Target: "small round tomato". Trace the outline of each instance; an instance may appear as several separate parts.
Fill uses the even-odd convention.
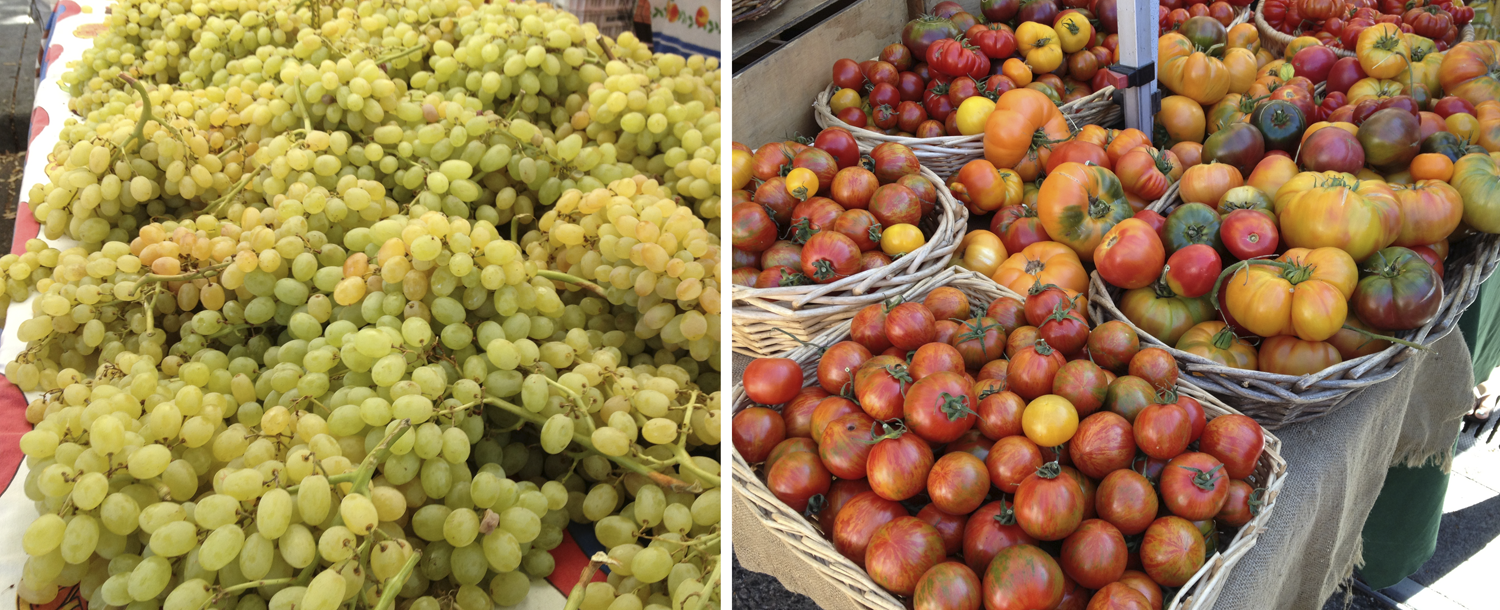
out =
[[[921,492],[934,462],[932,451],[926,442],[908,431],[899,421],[894,424],[874,424],[885,428],[883,434],[877,437],[869,452],[867,463],[868,476],[872,491],[884,498],[897,501],[905,501]]]
[[[1072,438],[1078,427],[1078,414],[1073,405],[1066,399],[1060,396],[1048,394],[1031,401],[1022,413],[1022,427],[1025,435],[1039,446],[1048,447],[1055,447],[1065,443]]]
[[[1069,452],[1074,464],[1084,475],[1100,480],[1115,470],[1128,468],[1137,451],[1132,425],[1121,416],[1112,412],[1104,411],[1087,416],[1079,425],[1070,443]]]
[[[963,564],[956,561],[947,561],[932,567],[920,578],[913,596],[913,610],[979,610],[981,603],[981,584],[974,570]]]
[[[790,437],[785,439],[774,447],[766,458],[763,464],[763,471],[769,472],[773,469],[776,462],[792,453],[801,452],[809,452],[816,455],[817,449],[817,443],[810,438]]]
[[[1030,535],[1039,540],[1061,540],[1073,532],[1082,520],[1085,501],[1083,491],[1073,478],[1064,476],[1060,465],[1055,462],[1048,462],[1023,481],[1015,493],[1016,517],[1018,524]]]
[[[1035,546],[1023,544],[1000,549],[988,565],[983,578],[983,593],[987,610],[1043,610],[1057,607],[1062,601],[1065,585],[1065,575],[1055,560],[1043,550]]]
[[[919,380],[908,390],[904,403],[904,415],[907,425],[919,436],[933,443],[945,443],[953,441],[974,426],[977,416],[973,408],[979,404],[972,391],[972,384],[962,374],[944,371],[935,373]]]
[[[1022,301],[1007,297],[1000,297],[991,303],[985,311],[985,317],[992,319],[999,324],[1002,330],[1008,335],[1016,329],[1027,325],[1024,314],[1024,305]]]
[[[972,568],[978,566],[980,570],[988,566],[994,555],[1002,549],[1018,545],[1034,545],[1037,541],[1029,536],[1015,522],[1013,506],[1003,500],[987,503],[971,514],[964,529],[963,540],[963,556],[967,564]]]
[[[1265,257],[1275,253],[1279,244],[1279,235],[1274,218],[1265,213],[1246,209],[1237,209],[1224,216],[1220,229],[1221,240],[1225,247],[1232,255],[1241,260]]]
[[[1074,407],[1079,417],[1087,417],[1103,406],[1104,399],[1107,393],[1108,383],[1105,372],[1091,360],[1081,359],[1067,362],[1058,371],[1054,378],[1052,393],[1065,399]]]
[[[778,460],[767,474],[767,485],[775,496],[799,513],[805,511],[812,496],[828,493],[831,483],[831,475],[815,453],[803,451],[790,453]]]
[[[1021,349],[1012,356],[1007,376],[1012,392],[1029,401],[1050,393],[1057,372],[1066,361],[1065,357],[1058,351],[1051,348],[1045,341],[1037,339],[1034,343]],[[1019,329],[1012,337],[1023,334]]]
[[[990,318],[982,317],[969,319],[960,325],[959,331],[950,341],[960,354],[966,367],[975,370],[982,369],[986,364],[1004,357],[1005,333],[999,324]]]
[[[812,415],[822,400],[830,396],[829,392],[816,385],[801,389],[783,408],[781,413],[785,423],[786,437],[814,438],[812,432]]]
[[[871,492],[868,481],[862,480],[839,480],[834,482],[825,496],[825,501],[822,509],[817,514],[817,520],[831,535],[837,515],[849,501],[860,495]]]
[[[821,386],[831,394],[840,394],[852,389],[854,374],[864,362],[873,357],[868,348],[854,341],[842,341],[826,349],[818,362],[817,375]]]
[[[1142,288],[1150,285],[1160,276],[1165,253],[1161,239],[1155,230],[1146,222],[1132,218],[1121,221],[1108,231],[1093,252],[1094,261],[1101,276],[1112,285],[1127,289]]]
[[[925,237],[918,228],[910,224],[900,223],[884,229],[879,243],[882,251],[888,255],[895,257],[908,254],[925,245]]]
[[[882,362],[873,366],[862,366],[854,375],[854,393],[864,411],[875,419],[883,421],[901,417],[903,410],[904,394],[911,384],[913,379],[904,363],[898,358],[886,356],[876,356],[871,362],[878,358],[889,358],[890,362]]]
[[[732,422],[732,438],[734,447],[749,463],[754,464],[766,460],[773,448],[785,439],[785,424],[780,413],[768,408],[760,407],[754,407],[743,410],[734,416]]]
[[[1217,417],[1207,423],[1199,443],[1200,450],[1218,460],[1224,464],[1226,474],[1232,479],[1243,479],[1249,477],[1253,472],[1264,447],[1264,434],[1261,426],[1249,417],[1238,414],[1230,414]]]
[[[873,353],[879,353],[890,347],[892,343],[886,338],[884,325],[887,312],[893,305],[886,303],[875,303],[862,308],[853,318],[850,329],[850,338],[863,345]]]
[[[1126,468],[1113,471],[1101,480],[1096,495],[1095,504],[1099,517],[1114,525],[1125,535],[1135,535],[1145,531],[1155,519],[1158,511],[1158,496],[1150,481],[1142,474]]]
[[[1017,435],[1002,438],[993,445],[985,461],[991,482],[1004,493],[1014,493],[1025,479],[1035,473],[1044,463],[1041,449],[1026,437]]]
[[[938,531],[944,542],[945,554],[950,555],[955,555],[961,551],[963,542],[962,535],[968,520],[968,514],[958,515],[951,515],[940,510],[935,505],[929,504],[920,510],[916,516],[931,525]]]
[[[934,505],[940,510],[949,514],[958,515],[968,514],[980,507],[990,486],[989,477],[985,463],[970,453],[957,452],[946,454],[937,460],[926,477],[927,491]]]
[[[933,374],[941,372],[964,373],[966,369],[964,360],[958,349],[946,343],[934,342],[922,346],[917,349],[912,357],[908,370],[912,379],[919,381]],[[955,323],[945,320],[938,322],[939,325]]]
[[[1174,457],[1163,471],[1159,486],[1163,502],[1173,514],[1192,521],[1210,519],[1221,510],[1227,496],[1229,479],[1223,469],[1223,464],[1206,453],[1190,452]]]
[[[760,204],[747,202],[735,205],[732,211],[732,242],[734,247],[750,252],[762,252],[776,242],[777,230],[776,225]]]
[[[935,289],[924,298],[922,302],[933,314],[935,319],[961,321],[970,317],[970,308],[968,297],[960,290],[948,286],[944,286]]]
[[[819,456],[831,473],[841,479],[857,479],[866,477],[868,469],[868,458],[874,442],[870,432],[875,421],[863,412],[856,412],[839,417],[828,424],[819,440]]]
[[[892,346],[903,351],[912,351],[932,341],[935,335],[935,317],[927,307],[919,303],[902,303],[887,311],[884,326],[885,333]]]
[[[979,400],[977,429],[990,440],[998,440],[1003,438],[1022,434],[1021,418],[1026,406],[1026,402],[1012,391],[998,389],[982,389],[978,391]],[[1002,359],[995,362],[1007,362]],[[981,371],[982,377],[985,371]],[[999,384],[1003,387],[1003,381]]]
[[[851,276],[859,272],[860,250],[857,244],[847,236],[834,231],[825,231],[814,234],[803,246],[803,274],[820,284],[831,282]]]
[[[1127,373],[1130,362],[1140,349],[1138,334],[1126,323],[1116,320],[1102,323],[1090,331],[1087,347],[1088,354],[1100,367],[1119,375]]]
[[[1261,502],[1258,496],[1257,490],[1253,489],[1250,484],[1242,480],[1231,480],[1228,484],[1228,490],[1224,505],[1214,519],[1218,523],[1232,527],[1242,527],[1255,517],[1259,512]]]
[[[923,203],[917,193],[905,185],[897,184],[884,184],[876,189],[872,195],[867,208],[873,213],[883,226],[890,227],[899,224],[916,225],[922,217],[921,207]]]
[[[1192,422],[1184,409],[1174,403],[1149,405],[1140,411],[1133,423],[1135,442],[1142,452],[1151,457],[1159,459],[1170,459],[1183,452],[1191,441]]]
[[[1205,560],[1205,543],[1203,535],[1193,523],[1178,516],[1167,516],[1156,520],[1146,531],[1140,547],[1140,555],[1142,566],[1151,579],[1164,586],[1179,587],[1185,584],[1202,566]]]
[[[770,405],[785,403],[795,397],[802,388],[803,382],[803,371],[795,361],[785,358],[759,358],[753,360],[745,369],[742,376],[742,382],[748,397],[756,403]]]
[[[1101,519],[1091,519],[1082,522],[1076,530],[1064,540],[1060,555],[1060,564],[1065,573],[1080,585],[1090,589],[1098,589],[1119,579],[1126,567],[1128,552],[1124,537],[1116,527]]]
[[[865,560],[868,545],[872,536],[877,529],[895,519],[909,516],[908,511],[899,503],[882,498],[872,492],[863,492],[849,499],[838,512],[833,521],[830,536],[836,550],[862,568],[866,565]]]
[[[813,410],[809,423],[812,439],[820,442],[828,426],[834,421],[846,415],[862,412],[859,406],[852,401],[842,396],[830,395],[821,400]]]
[[[896,517],[873,532],[866,550],[865,567],[871,579],[894,594],[910,596],[916,589],[917,583],[923,574],[944,559],[944,546],[940,534],[929,524],[914,516]]]
[[[1037,333],[1039,340],[1043,341],[1067,358],[1075,356],[1086,346],[1089,332],[1088,326],[1078,305],[1070,303],[1066,305],[1061,305],[1039,325]]]
[[[1145,380],[1158,389],[1175,387],[1178,377],[1178,369],[1175,360],[1169,353],[1162,349],[1153,347],[1140,350],[1131,360],[1129,366],[1129,374]]]
[[[1166,269],[1162,276],[1169,288],[1180,297],[1194,298],[1208,294],[1213,288],[1222,270],[1222,264],[1218,253],[1210,246],[1202,244],[1192,244],[1178,250],[1167,260]]]
[[[863,209],[849,209],[840,214],[829,229],[841,233],[853,240],[861,252],[873,250],[879,247],[882,235],[882,227],[872,213]],[[800,251],[797,265],[800,269]]]
[[[1327,342],[1317,341],[1306,341],[1294,336],[1281,335],[1267,338],[1263,340],[1258,353],[1261,371],[1293,376],[1309,375],[1344,361],[1337,349]]]

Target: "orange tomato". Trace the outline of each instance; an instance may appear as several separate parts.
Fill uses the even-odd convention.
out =
[[[1184,142],[1192,142],[1201,143],[1204,139],[1206,131],[1206,116],[1202,105],[1187,96],[1173,95],[1162,99],[1161,110],[1155,115],[1155,122],[1163,127],[1171,143]]]
[[[1181,142],[1172,146],[1170,150],[1178,159],[1181,163],[1181,167],[1185,170],[1201,163],[1202,157],[1202,144],[1195,142]]]
[[[1002,65],[1001,74],[1009,78],[1013,81],[1018,88],[1024,87],[1032,82],[1033,78],[1031,70],[1021,59],[1015,58],[1011,58],[1006,60]]]
[[[1025,182],[1035,180],[1045,166],[1053,144],[1064,142],[1071,137],[1071,131],[1065,118],[1046,94],[1030,89],[1016,89],[1003,93],[997,101],[995,110],[986,123],[983,141],[986,159],[997,167],[1013,168]]]
[[[1278,155],[1266,157],[1259,162],[1246,180],[1246,184],[1254,187],[1274,200],[1282,185],[1300,172],[1295,162],[1286,157]]]
[[[1237,168],[1227,164],[1211,162],[1194,166],[1185,171],[1179,187],[1179,197],[1186,203],[1200,203],[1216,208],[1225,193],[1231,189],[1243,185],[1245,181]]]
[[[992,277],[996,282],[1020,294],[1025,294],[1035,284],[1052,284],[1074,293],[1085,293],[1088,289],[1088,276],[1076,252],[1064,244],[1048,241],[1030,244],[1019,252],[1011,254],[999,267]]]
[[[1410,171],[1413,178],[1419,180],[1435,180],[1446,182],[1453,176],[1453,162],[1445,155],[1437,153],[1426,153],[1416,156],[1411,163]]]
[[[1259,366],[1262,371],[1293,376],[1313,374],[1343,361],[1339,352],[1332,344],[1322,341],[1305,341],[1295,337],[1279,336],[1270,338],[1262,342],[1258,354]]]

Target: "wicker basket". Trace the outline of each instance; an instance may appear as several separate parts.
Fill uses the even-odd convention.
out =
[[[1254,11],[1254,22],[1259,33],[1261,46],[1271,52],[1274,57],[1283,57],[1286,47],[1295,37],[1283,33],[1273,28],[1265,21],[1262,9],[1265,3],[1261,3]],[[1470,24],[1464,26],[1459,32],[1458,42],[1466,42],[1474,40],[1475,34],[1474,27]],[[1354,52],[1340,48],[1330,47],[1337,57],[1357,57]]]
[[[970,161],[984,157],[983,134],[948,136],[929,138],[894,136],[851,126],[835,116],[830,107],[831,96],[838,90],[835,85],[831,84],[816,96],[813,105],[815,119],[820,128],[837,127],[844,128],[852,133],[862,152],[868,152],[880,144],[888,142],[901,143],[911,148],[924,166],[929,167],[942,176],[951,176]],[[1114,88],[1107,86],[1084,97],[1058,107],[1069,122],[1071,132],[1087,124],[1110,125],[1123,123],[1123,109],[1113,101]]]
[[[1115,303],[1124,290],[1108,285],[1095,271],[1091,278],[1089,312],[1094,321],[1120,320],[1137,331],[1143,344],[1164,348],[1177,359],[1180,367],[1202,387],[1272,430],[1289,424],[1313,420],[1335,411],[1356,391],[1392,378],[1400,372],[1406,360],[1416,352],[1413,348],[1394,345],[1378,353],[1348,360],[1312,375],[1294,376],[1226,367],[1199,356],[1178,350],[1145,333],[1123,315]],[[1445,265],[1444,298],[1436,319],[1418,330],[1398,333],[1398,337],[1424,345],[1431,345],[1455,329],[1462,314],[1477,296],[1480,285],[1494,270],[1500,259],[1500,235],[1477,235],[1453,245]],[[1175,196],[1152,203],[1148,208],[1165,215],[1180,202]]]
[[[737,24],[742,22],[755,20],[763,17],[782,6],[787,0],[733,0],[732,5],[733,23]]]
[[[938,193],[935,219],[930,217],[921,224],[928,237],[927,243],[883,268],[865,271],[832,283],[772,288],[751,288],[735,285],[732,290],[732,326],[734,351],[755,357],[775,355],[801,345],[792,336],[802,340],[810,340],[843,320],[852,318],[860,308],[902,294],[914,284],[935,274],[946,267],[968,228],[968,209],[952,197],[944,181],[924,164],[921,174],[933,183]]]
[[[757,468],[750,466],[736,450],[732,462],[734,492],[745,499],[753,513],[771,533],[783,541],[791,555],[805,562],[860,607],[882,610],[905,610],[906,604],[874,583],[866,572],[835,550],[819,525],[808,521],[772,494]],[[1265,488],[1265,503],[1259,514],[1214,555],[1176,594],[1165,607],[1169,610],[1207,610],[1213,606],[1235,564],[1254,546],[1260,533],[1267,527],[1288,466],[1280,455],[1280,440],[1267,432],[1265,436],[1265,449],[1250,480],[1254,485]],[[907,296],[917,298],[940,286],[953,286],[969,296],[976,312],[981,312],[993,299],[1004,297],[1020,299],[1018,295],[973,272],[950,270],[912,287]],[[1178,390],[1201,401],[1209,419],[1237,412],[1184,379]],[[805,345],[784,355],[802,365],[807,385],[817,384],[816,367],[821,352]],[[826,347],[847,338],[850,324],[845,321],[816,339],[814,343]],[[737,412],[754,405],[745,394],[741,384],[735,384],[733,410]]]

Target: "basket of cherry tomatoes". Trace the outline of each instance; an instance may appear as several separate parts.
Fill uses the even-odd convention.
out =
[[[1142,347],[1133,330],[1116,321],[1091,329],[1075,301],[1060,290],[1046,288],[1024,298],[973,272],[950,269],[911,288],[902,301],[871,305],[814,341],[779,358],[758,359],[746,367],[734,391],[732,430],[736,494],[795,555],[866,607],[894,610],[905,608],[1090,607],[1211,608],[1235,564],[1265,529],[1286,471],[1277,437],[1184,379],[1167,351]]]
[[[987,119],[1001,93],[1025,87],[1044,93],[1066,118],[1072,129],[1088,124],[1112,125],[1123,118],[1106,68],[1116,61],[1115,0],[1096,0],[1085,3],[1089,8],[1066,8],[1056,0],[1038,0],[1026,3],[1006,2],[989,3],[979,16],[968,14],[952,1],[935,5],[933,14],[912,20],[902,30],[901,41],[886,46],[877,57],[862,62],[846,58],[833,63],[831,84],[814,99],[813,108],[819,126],[849,128],[866,151],[883,142],[898,142],[913,148],[921,159],[943,176],[958,170],[965,162],[984,155],[982,136]]]
[[[956,201],[942,180],[919,160],[911,149],[899,143],[884,143],[863,155],[848,130],[827,128],[808,145],[794,141],[769,143],[754,151],[736,142],[733,149],[732,278],[734,350],[753,356],[777,355],[853,316],[858,308],[896,296],[945,267],[968,224],[968,209]]]
[[[1474,40],[1474,30],[1470,22],[1474,17],[1474,9],[1465,5],[1461,0],[1263,0],[1255,11],[1254,20],[1264,47],[1276,57],[1290,57],[1297,51],[1294,42],[1305,37],[1332,48],[1338,57],[1354,57],[1359,48],[1358,39],[1364,30],[1378,24],[1392,24],[1403,33],[1419,35],[1432,40],[1441,52],[1459,43]]]

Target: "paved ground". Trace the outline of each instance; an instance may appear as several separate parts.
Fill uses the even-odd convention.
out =
[[[37,56],[41,46],[42,27],[33,22],[29,15],[29,0],[0,0],[0,244],[7,252],[11,242],[17,203],[19,199],[19,180],[24,160],[36,79]]]

